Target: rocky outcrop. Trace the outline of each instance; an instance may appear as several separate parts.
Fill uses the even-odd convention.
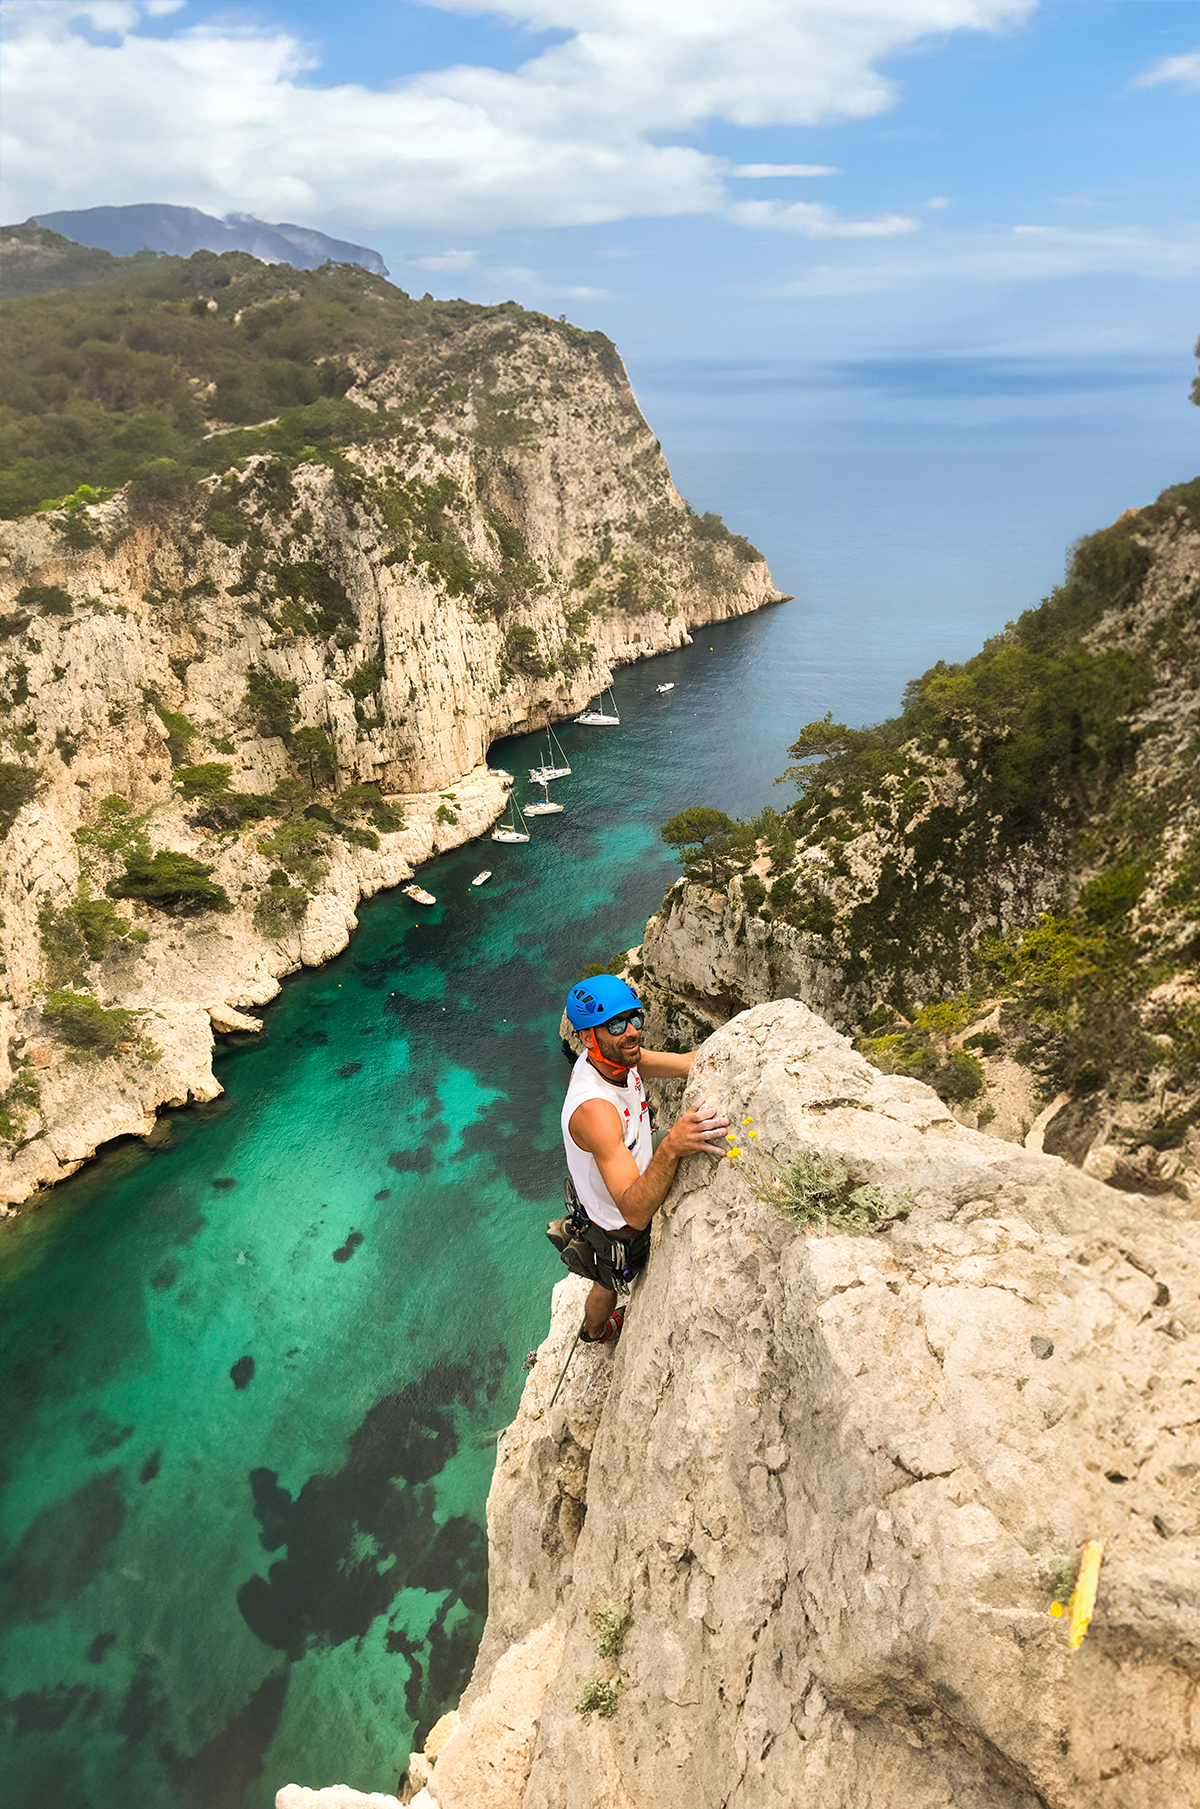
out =
[[[67,1172],[104,1136],[142,1129],[159,1104],[215,1088],[203,1043],[210,1014],[267,1002],[285,973],[326,960],[346,944],[359,898],[409,878],[419,862],[482,833],[503,807],[505,788],[483,765],[494,738],[571,716],[624,664],[685,642],[689,626],[751,611],[779,597],[762,558],[713,518],[696,518],[680,498],[611,344],[543,317],[465,308],[459,332],[383,362],[364,359],[349,397],[363,418],[362,440],[326,457],[255,454],[189,492],[79,504],[5,524],[0,539],[0,697],[5,703],[0,820],[7,830],[0,895],[8,1025],[5,1053],[19,1081],[3,1116],[11,1157],[3,1197],[14,1201]],[[175,851],[207,865],[233,907],[222,915],[117,906],[144,942],[117,934],[101,961],[85,961],[70,980],[104,1005],[142,1013],[141,1045],[163,1049],[157,1064],[120,1053],[81,1065],[39,1013],[55,977],[41,920],[120,879],[128,849],[112,834],[114,797],[150,852]],[[317,842],[304,871],[262,843],[316,802]],[[305,893],[303,916],[285,933],[263,932],[263,891],[286,884]],[[226,773],[214,813],[181,794],[181,773]],[[190,1022],[187,1036],[155,1027],[169,1004]],[[254,821],[253,804],[271,795],[276,820]],[[345,809],[329,810],[353,786],[371,788]]]
[[[736,1124],[736,1154],[716,1165],[685,1164],[656,1223],[655,1245],[615,1352],[578,1349],[555,1406],[550,1397],[578,1326],[581,1282],[564,1280],[516,1421],[502,1441],[489,1504],[490,1620],[460,1721],[427,1786],[439,1809],[692,1809],[805,1804],[827,1809],[1142,1809],[1200,1804],[1200,1758],[1194,1714],[1200,1667],[1200,1459],[1195,1396],[1200,1342],[1200,1230],[1178,1201],[1117,1194],[1052,1157],[1027,1154],[964,1128],[921,1082],[879,1073],[803,1004],[781,1001],[740,1014],[703,1045],[687,1093],[719,1100]],[[876,1232],[806,1234],[760,1197],[801,1151],[837,1154],[857,1181],[911,1190],[910,1216]],[[1086,1540],[1105,1541],[1094,1620],[1078,1651],[1055,1614]]]

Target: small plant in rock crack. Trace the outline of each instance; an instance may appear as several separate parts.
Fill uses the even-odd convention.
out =
[[[631,1615],[627,1609],[596,1610],[592,1616],[592,1624],[595,1634],[595,1645],[598,1656],[603,1659],[616,1659],[619,1655],[631,1621]]]
[[[576,1704],[577,1712],[581,1714],[597,1713],[601,1718],[612,1718],[617,1710],[623,1685],[621,1679],[609,1680],[596,1677],[584,1684]]]
[[[1070,1557],[1056,1557],[1047,1561],[1045,1568],[1045,1576],[1051,1588],[1053,1603],[1062,1606],[1070,1600],[1074,1592],[1078,1571],[1078,1561]]]
[[[777,1207],[784,1216],[799,1227],[824,1230],[827,1226],[840,1230],[873,1229],[907,1217],[915,1204],[908,1190],[882,1187],[873,1183],[857,1184],[836,1153],[801,1150],[790,1163],[783,1163],[773,1156],[764,1155],[745,1162],[748,1184],[754,1196]]]

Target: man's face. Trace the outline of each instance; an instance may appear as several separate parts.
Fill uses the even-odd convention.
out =
[[[600,1051],[605,1058],[628,1068],[637,1065],[641,1049],[641,1029],[627,1021],[621,1034],[613,1036],[607,1026],[597,1027],[595,1034]]]

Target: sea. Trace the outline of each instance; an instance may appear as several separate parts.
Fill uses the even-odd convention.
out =
[[[213,1104],[166,1113],[151,1144],[128,1139],[108,1149],[1,1237],[5,1404],[2,1695],[6,1800],[16,1809],[57,1801],[74,1809],[268,1809],[285,1782],[394,1791],[412,1745],[461,1693],[488,1607],[484,1507],[499,1432],[511,1418],[562,1267],[542,1231],[561,1205],[559,1009],[580,968],[635,944],[677,870],[659,826],[696,803],[749,814],[795,795],[774,781],[801,726],[826,714],[857,725],[895,713],[906,682],[938,660],[963,660],[1061,580],[1071,542],[1191,474],[1186,429],[998,432],[967,424],[755,443],[753,433],[706,433],[696,408],[651,382],[640,391],[685,496],[758,544],[791,601],[695,634],[693,645],[615,675],[619,728],[560,727],[572,774],[554,787],[564,813],[533,820],[527,846],[482,842],[431,863],[419,876],[438,901],[426,910],[391,892],[361,906],[359,930],[338,960],[287,980],[259,1036],[225,1039],[215,1059],[224,1094]],[[520,798],[544,745],[535,735],[496,743],[490,759],[517,774]]]

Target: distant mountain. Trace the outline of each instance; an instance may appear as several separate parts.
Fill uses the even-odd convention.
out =
[[[161,204],[138,204],[51,212],[31,217],[32,221],[82,245],[129,257],[144,249],[187,257],[199,250],[247,252],[267,264],[287,264],[304,269],[316,268],[328,261],[354,264],[386,278],[388,271],[378,252],[293,223],[267,223],[247,214],[229,214],[223,220],[195,208]]]

